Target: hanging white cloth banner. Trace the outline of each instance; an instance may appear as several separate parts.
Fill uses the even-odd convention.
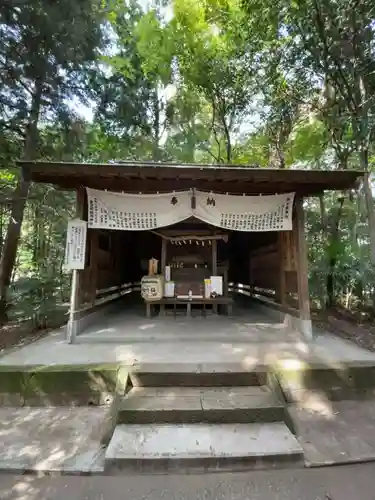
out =
[[[84,269],[85,265],[86,244],[87,222],[79,219],[75,219],[68,222],[64,267],[68,270],[73,270]]]
[[[292,230],[292,222],[293,204],[295,193],[282,194],[278,195],[252,196],[239,196],[208,193],[196,191],[196,208],[194,212],[194,216],[209,224],[219,227],[231,230],[251,232],[276,231],[283,231]]]
[[[191,191],[162,194],[126,194],[96,190],[86,187],[88,199],[88,227],[93,228],[127,230],[150,230],[175,224],[184,220],[191,216]]]
[[[128,230],[150,230],[175,224],[193,216],[209,224],[226,229],[250,232],[275,231],[283,231],[292,230],[292,212],[295,193],[260,196],[245,196],[227,195],[195,191],[161,194],[123,194],[86,188],[88,197],[88,227],[93,228]],[[195,203],[191,202],[195,195]]]

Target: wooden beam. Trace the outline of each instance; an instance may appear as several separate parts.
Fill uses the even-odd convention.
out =
[[[317,195],[324,190],[324,186],[318,183],[297,183],[271,180],[267,181],[256,182],[232,180],[228,181],[197,179],[141,179],[138,177],[133,178],[96,176],[80,177],[70,176],[72,177],[55,176],[47,174],[39,175],[35,174],[32,179],[36,182],[52,184],[59,188],[66,190],[73,190],[81,185],[97,189],[105,189],[115,192],[138,193],[172,192],[174,191],[191,189],[192,187],[209,192],[236,194],[240,195],[277,194],[289,192],[296,192],[307,196]],[[343,187],[339,189],[346,189]]]
[[[319,182],[337,190],[336,183],[345,183],[348,188],[352,188],[357,180],[363,177],[364,171],[337,170],[333,171],[262,168],[248,165],[218,165],[196,164],[181,164],[150,162],[136,162],[104,163],[100,164],[90,163],[46,162],[18,162],[19,166],[30,170],[31,176],[36,174],[66,177],[78,176],[125,177],[176,179],[176,178],[187,179],[229,180],[237,179],[241,181],[260,182],[273,180],[277,182],[289,181],[302,184]]]
[[[298,295],[298,301],[300,316],[300,325],[301,331],[307,340],[312,340],[312,326],[310,312],[309,287],[308,284],[308,256],[305,232],[304,219],[303,198],[299,196],[296,197],[295,210],[295,214],[297,253],[297,273]]]

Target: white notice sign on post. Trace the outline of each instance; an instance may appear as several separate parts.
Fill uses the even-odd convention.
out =
[[[87,226],[87,222],[79,219],[75,219],[68,222],[68,224],[65,257],[65,268],[68,270],[79,270],[84,269],[85,265],[86,244]]]

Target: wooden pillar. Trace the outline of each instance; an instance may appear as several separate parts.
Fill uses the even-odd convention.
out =
[[[116,278],[116,282],[120,290],[121,285],[125,282],[124,281],[122,274],[122,257],[123,253],[122,250],[123,246],[123,242],[121,237],[123,233],[120,231],[118,231],[114,233],[115,238],[114,241],[114,247],[112,251],[116,252],[115,253],[115,261],[114,266]]]
[[[79,310],[81,294],[82,271],[78,270],[73,270],[72,273],[71,287],[70,304],[69,319],[67,331],[67,339],[68,343],[74,343],[76,338],[78,326],[74,316],[77,311]],[[76,192],[76,218],[84,220],[84,211],[85,207],[84,203],[85,197],[85,192],[84,188],[78,188]]]
[[[162,238],[161,255],[161,273],[165,278],[165,269],[167,262],[167,240],[164,238]]]
[[[85,206],[85,195],[86,195],[84,187],[79,187],[76,192],[76,212],[75,217],[82,220],[87,220]],[[84,290],[82,289],[83,283],[83,270],[79,270],[77,273],[77,290],[78,294],[77,305],[78,309],[83,302]]]
[[[89,231],[90,235],[90,295],[90,302],[93,307],[96,297],[96,293],[98,286],[98,269],[99,261],[98,263],[99,241],[99,233],[97,229],[92,229]]]
[[[285,233],[280,231],[278,234],[278,254],[279,274],[277,296],[278,300],[281,305],[286,305],[287,301],[286,300],[286,277],[285,270],[286,250],[287,252]]]
[[[212,241],[212,274],[213,276],[217,276],[217,240],[215,239],[213,240]]]
[[[217,266],[217,241],[218,240],[214,239],[212,241],[212,274],[213,276],[217,276],[218,271]],[[214,304],[213,307],[213,313],[216,314],[218,313],[218,308],[217,304]]]
[[[307,341],[312,339],[312,326],[310,312],[309,290],[308,283],[308,257],[304,223],[304,219],[303,198],[299,196],[296,199],[295,210],[296,220],[295,218],[297,236],[296,240],[297,246],[297,273],[298,295],[298,299],[300,318],[300,328]]]
[[[249,260],[249,282],[250,290],[249,288],[250,296],[253,297],[254,295],[254,284],[253,280],[254,276],[253,264],[253,260],[251,252],[250,251]]]

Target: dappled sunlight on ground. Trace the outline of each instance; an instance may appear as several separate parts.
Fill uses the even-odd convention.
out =
[[[195,339],[211,341],[215,339],[221,340],[225,338],[234,342],[242,340],[246,341],[265,342],[271,341],[276,335],[278,339],[285,337],[287,341],[288,334],[282,323],[274,321],[263,314],[256,313],[252,311],[240,310],[238,315],[234,317],[211,315],[205,317],[200,314],[192,317],[166,314],[165,316],[154,316],[151,321],[146,319],[144,315],[136,314],[131,310],[121,310],[107,317],[97,324],[87,328],[78,338],[78,342],[114,341],[127,343],[138,341],[146,342],[148,333],[150,340],[166,341],[171,340],[184,340]]]
[[[66,344],[64,330],[60,329],[24,348],[17,349],[0,358],[0,366],[13,365],[39,365],[55,366],[68,364],[103,363],[122,363],[131,365],[139,362],[166,363],[241,363],[247,369],[258,364],[271,364],[283,359],[299,359],[311,363],[322,362],[337,369],[348,361],[363,360],[375,362],[375,353],[368,353],[339,339],[324,335],[307,344],[292,330],[276,322],[268,321],[265,315],[249,312],[234,318],[223,317],[193,318],[155,318],[147,321],[145,317],[123,313],[106,316],[101,325],[97,324],[85,334],[78,336],[76,345]]]
[[[240,353],[244,353],[246,349],[243,347],[233,347],[233,353],[237,354]]]
[[[138,328],[143,331],[146,330],[153,329],[157,326],[156,325],[155,323],[150,324],[150,323],[148,324],[140,325]]]
[[[259,364],[259,360],[255,358],[247,356],[243,359],[242,364],[242,366],[246,369],[248,370],[252,368],[254,368]]]
[[[7,500],[7,498],[16,498],[19,500],[40,500],[40,492],[39,488],[34,485],[36,479],[32,476],[24,476],[10,488],[5,494],[5,498],[2,500]]]
[[[73,472],[79,470],[88,471],[93,470],[100,471],[103,465],[100,461],[102,450],[101,440],[108,417],[108,408],[102,407],[81,407],[73,408],[61,407],[49,408],[45,407],[39,408],[24,407],[22,408],[0,408],[0,469],[10,470],[57,471]]]
[[[99,335],[115,333],[117,331],[113,328],[109,328],[109,327],[107,328],[93,331],[93,334]]]
[[[301,360],[297,359],[282,359],[279,363],[281,369],[292,370],[303,370],[305,367],[304,363]]]
[[[308,354],[309,350],[309,346],[307,343],[300,341],[295,343],[295,346],[298,352],[300,352],[304,354]]]
[[[306,391],[302,400],[298,402],[298,406],[303,409],[312,413],[314,413],[328,420],[332,420],[335,418],[335,414],[333,410],[333,405],[332,403],[323,392],[311,391]]]

